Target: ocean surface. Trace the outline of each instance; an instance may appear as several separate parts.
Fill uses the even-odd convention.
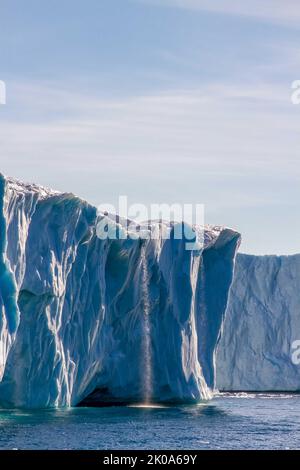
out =
[[[24,410],[0,410],[0,449],[173,449],[300,449],[300,394],[241,394],[221,394],[209,402],[196,405],[161,407],[130,406],[125,407],[87,408],[30,411]]]

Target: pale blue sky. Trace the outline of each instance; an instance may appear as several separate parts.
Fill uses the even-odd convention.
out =
[[[7,84],[7,106],[0,106],[0,171],[8,175],[78,194],[96,205],[105,202],[116,203],[119,195],[128,194],[130,202],[151,203],[204,203],[206,207],[206,222],[231,226],[241,231],[243,238],[242,251],[256,253],[294,253],[300,251],[300,223],[299,218],[300,194],[300,106],[290,104],[291,83],[300,77],[300,4],[298,0],[246,0],[242,1],[174,0],[54,0],[50,2],[7,0],[0,2],[0,78]]]

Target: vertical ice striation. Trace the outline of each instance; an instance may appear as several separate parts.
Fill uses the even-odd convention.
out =
[[[214,362],[209,355],[214,352],[219,337],[219,333],[223,323],[227,300],[228,291],[231,283],[233,271],[233,261],[239,241],[239,234],[229,229],[211,228],[205,232],[205,242],[203,250],[199,252],[186,250],[186,240],[178,240],[174,235],[174,229],[171,230],[170,239],[163,242],[152,273],[153,290],[152,295],[151,321],[153,341],[153,395],[155,402],[163,396],[165,400],[170,402],[177,399],[185,401],[196,401],[203,398],[211,398],[214,387],[213,379],[215,372],[209,373],[209,368],[214,366]],[[213,282],[210,287],[207,282]]]
[[[234,267],[236,247],[236,239],[232,236],[230,231],[224,230],[213,244],[205,249],[203,253],[200,287],[198,291],[199,314],[197,316],[198,346],[199,344],[198,352],[200,363],[203,364],[203,374],[206,382],[209,388],[214,388],[216,381],[216,347],[220,340],[223,327],[224,316],[220,317],[219,311],[227,304],[228,294],[228,290],[232,282],[232,274],[234,271]]]
[[[171,233],[169,239],[151,239],[144,243],[139,239],[100,240],[96,235],[97,209],[71,194],[63,194],[34,185],[29,185],[1,177],[1,224],[0,331],[0,406],[21,407],[72,406],[82,402],[89,403],[141,401],[141,364],[143,369],[142,390],[145,401],[193,401],[211,397],[214,386],[214,355],[227,304],[227,297],[233,273],[233,262],[240,235],[233,230],[206,226],[204,249],[200,252],[192,252],[185,249],[185,240],[175,240],[173,225],[160,224]]]
[[[2,320],[6,323],[8,335],[13,335],[17,329],[19,321],[19,313],[17,303],[17,292],[14,278],[9,265],[9,262],[6,256],[7,242],[7,227],[5,213],[5,189],[6,183],[4,177],[0,174],[0,296],[2,301],[4,316],[2,316]]]
[[[227,311],[223,334],[217,356],[217,385],[221,390],[256,391],[300,391],[300,365],[293,362],[292,357],[294,341],[300,340],[300,255],[286,256],[256,256],[239,254],[236,259],[236,268]]]

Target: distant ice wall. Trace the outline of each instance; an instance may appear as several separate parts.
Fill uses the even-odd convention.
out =
[[[223,333],[217,356],[217,387],[222,390],[261,391],[300,391],[300,364],[294,364],[292,360],[292,346],[294,341],[300,340],[300,255],[288,256],[255,256],[238,254],[233,285],[232,285]]]
[[[143,400],[145,391],[143,380],[145,365],[145,300],[147,304],[148,349],[151,356],[151,399],[165,401],[192,401],[211,397],[215,382],[215,349],[224,317],[229,289],[232,279],[235,254],[240,238],[238,232],[218,227],[207,227],[205,233],[205,247],[200,253],[185,250],[185,240],[175,240],[172,230],[170,240],[100,240],[96,235],[96,208],[71,194],[63,194],[34,185],[28,185],[0,176],[0,406],[37,407],[78,405],[82,400],[97,401],[114,400],[118,401]]]

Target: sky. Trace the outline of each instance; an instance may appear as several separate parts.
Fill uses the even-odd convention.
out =
[[[205,204],[205,223],[229,226],[242,232],[242,252],[258,254],[291,254],[300,252],[300,107],[291,103],[292,81],[300,79],[300,2],[296,0],[240,0],[179,0],[54,0],[45,3],[37,0],[0,0],[0,79],[6,82],[7,104],[0,106],[0,171],[6,175],[76,194],[96,205],[106,203],[117,204],[119,195],[127,195],[130,203],[182,203]]]

